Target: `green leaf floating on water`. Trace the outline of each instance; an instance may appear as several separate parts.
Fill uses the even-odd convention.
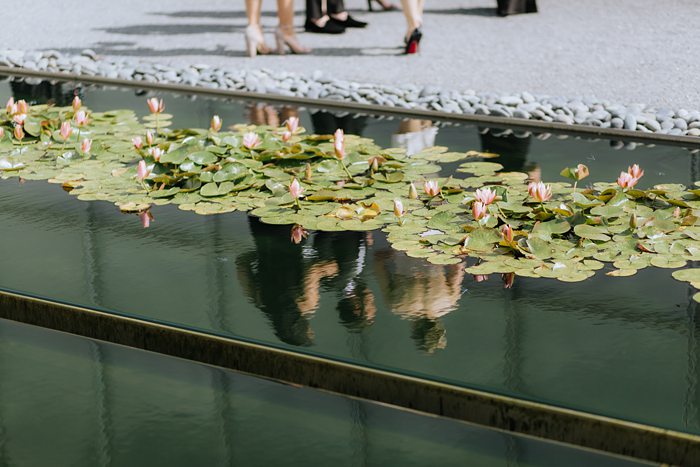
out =
[[[235,131],[214,132],[197,128],[167,129],[173,117],[166,114],[139,119],[129,110],[90,112],[90,121],[81,134],[93,140],[91,154],[80,155],[77,133],[70,138],[64,150],[59,131],[62,121],[73,115],[70,107],[31,106],[25,125],[26,134],[21,146],[12,136],[13,124],[7,114],[0,113],[4,137],[0,139],[0,177],[51,180],[82,200],[107,200],[130,212],[144,211],[151,204],[176,204],[182,209],[206,216],[244,210],[267,224],[299,224],[308,229],[324,231],[362,231],[384,229],[393,248],[436,265],[455,265],[468,259],[479,263],[466,269],[473,274],[507,273],[571,282],[584,280],[611,263],[616,268],[607,272],[611,277],[631,275],[646,267],[683,268],[690,261],[700,261],[700,182],[689,188],[673,182],[645,189],[643,180],[625,191],[612,182],[618,174],[610,174],[611,183],[597,183],[585,188],[567,183],[550,183],[547,199],[537,200],[528,192],[527,173],[502,171],[502,165],[488,160],[498,155],[474,151],[463,153],[451,152],[445,147],[431,147],[409,157],[403,148],[382,148],[368,138],[346,134],[344,160],[337,160],[330,135],[310,135],[298,130],[287,144],[283,141],[284,127],[237,125]],[[693,268],[673,272],[674,277],[699,287],[700,274]],[[482,215],[475,209],[476,189],[494,190]],[[133,147],[132,137],[144,138],[147,129],[159,129],[152,146]],[[261,141],[251,149],[243,145],[245,132],[253,131]],[[450,177],[441,176],[448,170],[442,165],[464,160]],[[137,179],[137,163],[145,162],[148,173],[144,180]],[[289,185],[294,178],[299,184],[298,200],[292,197]],[[576,180],[579,174],[568,167],[563,175]],[[438,188],[429,195],[423,185],[429,181]],[[403,209],[394,209],[398,200]]]

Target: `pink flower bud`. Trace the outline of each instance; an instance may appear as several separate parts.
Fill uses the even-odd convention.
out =
[[[25,134],[21,125],[17,125],[16,127],[15,125],[13,132],[16,139],[20,141],[24,138]]]
[[[217,132],[221,130],[222,126],[222,120],[218,115],[214,115],[211,120],[210,125],[210,127],[213,132]]]
[[[10,97],[7,102],[6,107],[6,112],[8,115],[12,115],[17,112],[17,108],[14,100],[13,97]]]
[[[496,192],[488,188],[484,188],[475,190],[475,199],[480,202],[486,205],[492,204],[496,197]]]
[[[395,199],[394,202],[394,213],[397,218],[402,218],[405,213],[403,205],[400,199]]]
[[[342,129],[337,129],[334,135],[334,149],[336,157],[340,160],[343,160],[345,156],[345,152],[344,133]]]
[[[243,137],[243,146],[244,146],[249,149],[253,149],[260,145],[261,141],[259,137],[256,133],[252,132],[247,132]]]
[[[528,184],[528,192],[532,198],[541,203],[549,200],[552,196],[552,191],[550,185],[546,185],[542,182],[532,182]]]
[[[292,227],[291,233],[291,241],[295,244],[299,244],[304,239],[308,236],[308,233],[301,225],[297,224]]]
[[[501,234],[505,241],[512,243],[514,238],[513,230],[509,224],[504,224],[501,228]]]
[[[424,184],[424,190],[427,195],[431,197],[439,196],[440,190],[437,180],[431,180],[429,181],[425,181]]]
[[[80,110],[76,112],[74,117],[76,125],[80,128],[84,126],[88,123],[88,119],[87,115],[84,110]]]
[[[638,179],[634,177],[627,172],[621,172],[617,180],[617,183],[621,188],[626,189],[634,187],[638,183]]]
[[[644,174],[644,172],[637,163],[633,165],[634,166],[628,167],[628,174],[630,175],[638,181]]]
[[[79,96],[75,95],[73,100],[72,103],[72,107],[74,111],[75,112],[76,112],[81,108],[82,102]]]
[[[147,167],[146,163],[144,160],[140,160],[138,164],[137,171],[137,178],[142,181],[143,180],[148,177],[150,172]]]
[[[481,202],[477,201],[472,203],[472,213],[475,220],[478,221],[487,216],[488,210],[487,206]]]
[[[65,121],[61,124],[60,130],[60,134],[61,138],[65,141],[69,139],[72,133],[72,129],[70,123],[71,122]]]
[[[81,152],[85,155],[89,154],[90,150],[91,150],[92,140],[90,139],[83,139],[81,143]]]
[[[143,141],[142,141],[141,137],[137,136],[137,137],[132,138],[132,142],[135,148],[137,149],[141,149],[143,145]]]
[[[18,125],[23,125],[27,117],[27,115],[25,114],[20,114],[18,113],[13,116],[13,121]]]
[[[293,199],[298,199],[303,194],[304,190],[304,189],[300,184],[296,178],[294,178],[289,187],[289,192]]]
[[[290,118],[286,121],[286,125],[287,131],[293,134],[297,131],[299,124],[299,118],[297,117],[288,117]]]
[[[411,182],[409,186],[409,191],[408,195],[409,199],[417,199],[418,197],[417,189],[416,188],[413,182]]]
[[[285,131],[282,135],[281,140],[286,143],[287,142],[291,139],[292,135],[292,133],[288,131]]]
[[[152,146],[154,141],[154,135],[152,131],[150,130],[149,129],[146,133],[146,141],[149,146]]]
[[[0,129],[0,138],[1,140],[4,136],[5,132],[3,128],[1,126]]]
[[[165,152],[164,150],[156,146],[149,149],[148,153],[152,156],[155,161],[159,162],[161,157]]]
[[[29,110],[29,106],[25,100],[21,100],[17,101],[17,113],[26,114],[27,114]]]
[[[155,97],[154,97],[147,99],[147,103],[149,110],[152,114],[159,114],[163,112],[164,110],[164,104],[163,99],[159,99]]]

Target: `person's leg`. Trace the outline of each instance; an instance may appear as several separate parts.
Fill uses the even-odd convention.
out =
[[[363,28],[367,26],[366,22],[356,20],[356,19],[350,16],[345,7],[343,0],[327,0],[327,13],[333,21],[346,28]]]
[[[310,49],[303,46],[298,40],[295,33],[293,24],[294,16],[294,0],[277,0],[279,25],[276,34],[277,44],[279,53],[284,53],[284,49],[285,45],[289,47],[293,53],[300,54],[310,53]]]
[[[322,0],[306,0],[306,21],[316,21],[323,17],[325,14],[323,9]]]
[[[246,0],[246,11],[248,23],[245,34],[246,38],[247,51],[249,56],[253,57],[258,53],[264,54],[269,53],[269,49],[265,44],[261,24],[260,24],[262,0]]]
[[[404,14],[407,24],[407,31],[406,38],[410,35],[412,31],[421,26],[422,22],[422,10],[419,9],[419,0],[401,0],[403,10]]]

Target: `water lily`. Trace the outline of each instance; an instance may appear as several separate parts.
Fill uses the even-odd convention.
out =
[[[61,125],[59,133],[64,142],[68,140],[70,137],[72,133],[72,129],[69,121],[64,121]]]
[[[338,159],[342,161],[345,156],[345,152],[344,133],[342,129],[337,129],[334,135],[334,148],[335,154]]]
[[[551,185],[546,185],[542,182],[530,182],[528,185],[528,192],[531,197],[537,201],[541,203],[549,200],[552,196],[552,192]]]
[[[131,139],[134,146],[137,150],[142,148],[143,144],[142,138],[138,136],[135,137]]]
[[[289,131],[285,131],[282,135],[281,140],[286,143],[287,142],[291,139],[292,135],[293,134]]]
[[[74,111],[75,112],[76,112],[81,108],[82,104],[82,102],[79,96],[75,95],[73,100],[72,103],[72,107]]]
[[[147,99],[147,103],[149,110],[152,114],[159,114],[163,112],[164,110],[164,104],[163,99],[159,99],[155,97],[154,97]]]
[[[302,195],[304,191],[304,189],[301,185],[296,178],[294,178],[289,187],[289,192],[293,199],[298,200]]]
[[[299,126],[299,118],[297,117],[292,116],[287,119],[286,124],[287,131],[293,134],[296,133],[297,130]]]
[[[623,189],[631,188],[635,186],[639,180],[627,172],[621,172],[617,180],[617,184]]]
[[[149,129],[146,133],[146,141],[149,146],[152,146],[154,141],[154,135],[152,131],[150,130]]]
[[[18,125],[23,125],[27,117],[27,115],[26,114],[22,114],[18,113],[13,116],[13,121]]]
[[[261,141],[259,137],[256,133],[252,132],[247,132],[243,137],[243,146],[249,149],[253,149],[260,145]]]
[[[153,158],[156,161],[160,161],[160,159],[165,152],[164,150],[156,146],[157,147],[151,147],[148,152]]]
[[[142,181],[149,176],[150,172],[144,160],[140,160],[138,164],[137,171],[137,178]]]
[[[295,244],[301,243],[303,239],[307,238],[308,233],[300,224],[296,224],[292,227],[291,234],[291,241]]]
[[[511,243],[513,242],[514,236],[513,231],[510,225],[508,224],[504,224],[500,229],[502,237],[503,237],[506,242]]]
[[[25,136],[25,134],[22,125],[18,125],[14,127],[13,133],[16,139],[20,141],[21,144],[21,142]]]
[[[582,164],[578,164],[574,172],[577,181],[579,181],[589,176],[589,169],[586,165]]]
[[[409,186],[409,191],[408,195],[409,199],[417,199],[418,197],[417,189],[416,188],[413,182],[411,182]]]
[[[438,182],[435,180],[426,180],[424,183],[424,190],[427,195],[431,197],[439,196],[440,192],[440,188]]]
[[[0,139],[2,139],[4,137],[5,131],[1,126],[0,128]]]
[[[628,169],[627,173],[637,180],[638,181],[644,175],[644,171],[642,170],[638,164],[635,164],[630,167],[628,167]]]
[[[74,119],[76,124],[77,128],[82,128],[83,126],[87,125],[88,121],[88,118],[86,112],[82,110],[80,110],[75,113]]]
[[[210,127],[213,132],[217,132],[221,130],[222,126],[222,120],[218,115],[214,115],[211,120],[210,125]]]
[[[17,109],[16,113],[27,114],[29,111],[29,106],[27,102],[22,99],[17,101]]]
[[[479,221],[487,216],[488,212],[487,205],[479,201],[472,202],[472,213],[475,220]]]
[[[150,222],[154,219],[151,213],[149,209],[140,212],[139,215],[143,228],[147,228],[150,226]]]
[[[496,192],[488,188],[483,188],[481,189],[477,189],[474,196],[476,200],[486,205],[492,204],[496,197]]]
[[[81,143],[81,150],[82,154],[86,155],[89,154],[90,150],[91,150],[92,140],[90,139],[83,139]]]
[[[17,111],[17,107],[16,105],[13,97],[10,97],[7,102],[6,107],[6,112],[8,115],[12,115],[16,113]]]
[[[681,215],[681,211],[680,207],[676,206],[672,214],[673,217],[675,218],[679,218]]]
[[[401,200],[399,199],[394,199],[393,210],[394,214],[399,220],[404,216],[405,212],[403,204]]]

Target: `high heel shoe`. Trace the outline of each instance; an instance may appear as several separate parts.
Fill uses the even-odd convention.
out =
[[[255,57],[258,53],[262,55],[269,54],[271,49],[265,44],[263,34],[259,26],[255,25],[248,25],[245,31],[246,49],[249,57]]]
[[[284,55],[288,46],[293,54],[307,54],[311,52],[311,49],[303,46],[301,44],[294,33],[294,28],[291,26],[279,26],[275,33],[278,54]]]
[[[415,28],[411,33],[405,40],[405,49],[404,54],[414,54],[418,53],[419,49],[419,45],[422,38],[422,33],[420,28]]]
[[[374,12],[373,2],[376,1],[379,5],[381,7],[381,11],[396,11],[400,9],[395,5],[386,1],[387,0],[368,0],[368,8],[370,12]]]

